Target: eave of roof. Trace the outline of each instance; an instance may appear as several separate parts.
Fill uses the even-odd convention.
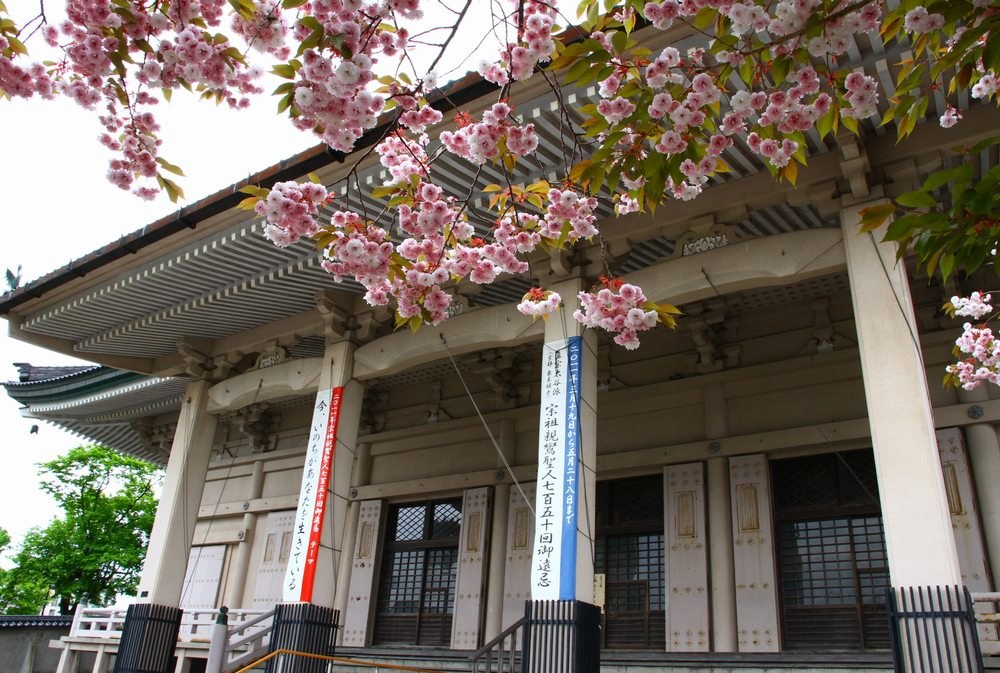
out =
[[[87,368],[72,374],[47,379],[23,382],[19,381],[11,381],[3,384],[9,396],[23,405],[51,404],[70,399],[74,399],[127,385],[148,377],[137,373],[119,370],[104,366],[96,366]]]

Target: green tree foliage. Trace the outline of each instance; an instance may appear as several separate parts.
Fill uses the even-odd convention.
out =
[[[161,474],[156,466],[100,446],[74,448],[63,456],[40,465],[41,489],[50,494],[64,512],[46,527],[31,529],[12,558],[15,567],[3,573],[0,588],[0,610],[7,614],[37,613],[48,600],[50,588],[58,598],[61,614],[71,614],[83,599],[99,604],[110,604],[119,595],[134,593],[137,585],[157,505],[154,491]]]
[[[862,232],[875,231],[892,217],[883,238],[900,244],[898,256],[902,257],[912,250],[921,266],[931,275],[938,272],[945,281],[954,273],[971,274],[985,265],[992,266],[995,273],[1000,276],[1000,265],[993,264],[1000,239],[1000,164],[982,172],[976,170],[976,163],[984,150],[1000,148],[1000,137],[990,137],[971,147],[954,147],[951,166],[931,173],[917,190],[905,193],[884,204],[863,210]]]

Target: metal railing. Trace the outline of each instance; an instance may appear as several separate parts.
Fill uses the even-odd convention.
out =
[[[967,588],[958,586],[920,586],[922,587],[888,588],[888,608],[894,667],[895,673],[983,673],[983,664],[973,607],[973,599]]]
[[[526,618],[522,617],[492,640],[470,656],[471,668],[472,673],[520,673],[521,669],[520,651],[520,644],[523,640],[523,634]]]
[[[522,672],[527,673],[600,673],[601,612],[599,607],[579,601],[567,600],[527,601],[525,608],[525,631],[522,646]]]

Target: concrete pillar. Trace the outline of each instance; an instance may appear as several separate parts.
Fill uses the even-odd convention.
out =
[[[594,548],[596,473],[596,381],[597,375],[596,336],[571,317],[579,304],[577,294],[582,288],[581,280],[575,279],[557,284],[551,288],[562,296],[564,307],[546,320],[543,353],[542,400],[539,427],[539,459],[535,509],[536,522],[533,549],[531,596],[533,600],[576,600],[593,603]]]
[[[891,583],[898,587],[960,584],[961,576],[938,454],[924,366],[904,264],[896,264],[896,245],[880,242],[884,232],[858,234],[862,204],[849,206],[841,215],[841,220],[879,488]]]
[[[342,545],[343,552],[340,556],[338,568],[334,606],[339,611],[341,627],[345,623],[349,594],[350,579],[353,557],[353,551],[356,547],[360,508],[360,502],[356,499],[349,502]],[[359,443],[356,449],[354,467],[351,483],[353,488],[369,484],[371,472],[371,445],[367,443]],[[341,644],[343,629],[339,629],[337,636],[339,645]]]
[[[204,487],[217,423],[216,417],[206,412],[210,384],[206,379],[191,382],[185,393],[170,453],[154,524],[152,529],[145,562],[138,588],[138,596],[141,601],[164,606],[179,607],[184,576]]]
[[[1000,577],[1000,490],[997,486],[1000,482],[1000,441],[998,441],[997,429],[990,423],[967,424],[964,429],[976,492],[977,503],[987,554],[988,567],[990,571],[994,589]],[[989,399],[986,387],[982,385],[973,391],[959,390],[958,395],[959,401],[965,403],[985,402]]]
[[[227,583],[226,599],[224,605],[231,607],[243,607],[244,598],[251,554],[258,517],[257,512],[249,512],[243,515],[242,527],[245,532],[245,536],[238,544],[236,549],[230,577]],[[251,479],[247,500],[254,500],[262,497],[264,480],[263,461],[259,459],[254,461],[252,470]]]
[[[353,378],[353,345],[345,340],[326,344],[303,472],[303,478],[293,532],[292,548],[284,584],[283,600],[287,602],[308,602],[325,607],[334,607],[336,592],[336,572],[340,559],[346,525],[351,475],[362,404],[363,386]]]
[[[718,652],[737,652],[736,590],[735,585],[730,487],[728,458],[712,457],[707,460],[707,491],[712,632],[712,650]],[[723,386],[719,383],[709,383],[704,390],[705,431],[707,440],[723,439],[728,433],[727,409]]]
[[[505,481],[497,484],[494,491],[489,562],[486,599],[487,603],[484,631],[484,641],[489,642],[502,631],[502,623],[505,583],[504,573],[505,569],[511,484],[509,474],[505,474]],[[516,438],[514,419],[506,418],[501,420],[499,436],[500,449],[509,464],[513,466],[515,462]],[[497,464],[498,470],[507,473],[502,461],[498,458]]]

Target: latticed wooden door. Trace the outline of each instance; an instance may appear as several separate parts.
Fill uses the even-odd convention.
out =
[[[397,505],[390,509],[376,612],[375,644],[407,644],[449,646],[451,637],[462,513],[461,499],[425,503]]]

